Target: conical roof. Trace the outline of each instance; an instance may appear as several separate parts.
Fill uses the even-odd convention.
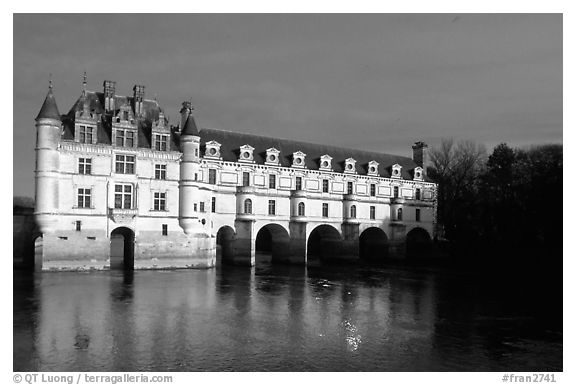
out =
[[[189,135],[192,136],[199,136],[199,132],[196,125],[194,118],[192,114],[189,114],[183,129],[181,133],[181,136]]]
[[[45,118],[61,120],[61,116],[57,107],[54,95],[53,96],[52,88],[50,87],[40,111],[35,119],[37,120]]]

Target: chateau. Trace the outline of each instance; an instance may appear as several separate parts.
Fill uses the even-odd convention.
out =
[[[134,85],[132,97],[117,95],[115,81],[104,81],[102,92],[88,91],[85,77],[81,95],[66,115],[60,115],[51,85],[36,120],[35,219],[42,234],[35,241],[35,263],[38,270],[110,269],[208,268],[215,266],[217,258],[223,263],[254,265],[261,254],[267,256],[274,263],[312,264],[340,260],[376,260],[386,258],[403,258],[416,253],[425,253],[434,235],[437,185],[428,180],[425,173],[426,144],[415,142],[412,158],[206,128],[197,129],[191,102],[183,102],[179,124],[171,127],[157,101],[146,99],[144,86]]]

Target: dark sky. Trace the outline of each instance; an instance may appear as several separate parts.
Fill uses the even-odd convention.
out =
[[[117,80],[117,93],[131,96],[133,84],[144,84],[149,98],[157,97],[173,124],[177,123],[181,101],[192,98],[198,123],[202,126],[411,156],[411,143],[421,139],[434,146],[445,136],[485,143],[489,149],[502,141],[515,146],[562,142],[562,16],[558,14],[448,14],[230,15],[14,15],[14,195],[34,196],[34,119],[46,95],[49,73],[53,74],[54,90],[61,113],[67,112],[80,94],[83,70],[88,72],[88,88],[100,91],[104,79]]]

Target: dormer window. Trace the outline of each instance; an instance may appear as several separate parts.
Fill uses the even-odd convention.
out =
[[[135,131],[126,129],[116,129],[116,136],[115,140],[116,146],[127,147],[134,147],[135,139]]]
[[[240,147],[240,152],[239,161],[242,162],[247,162],[252,163],[254,162],[253,153],[254,149],[252,146],[248,145],[244,145]]]
[[[352,158],[349,158],[345,160],[345,165],[344,172],[347,173],[356,173],[356,160]]]
[[[154,141],[154,149],[158,151],[167,151],[168,149],[168,135],[162,134],[155,134],[153,135]]]
[[[77,138],[76,139],[79,143],[83,143],[92,144],[96,143],[95,127],[86,125],[78,125],[76,130],[77,134]]]
[[[392,167],[392,171],[391,176],[393,178],[401,178],[401,170],[402,166],[398,164],[394,164]]]
[[[275,148],[270,148],[266,150],[266,159],[265,163],[271,165],[278,165],[279,163],[279,157],[280,151]]]
[[[378,169],[379,163],[373,160],[368,163],[368,175],[377,176],[378,176]]]
[[[221,144],[216,141],[213,140],[206,143],[205,157],[208,158],[216,159],[220,159],[220,152]]]
[[[326,154],[320,157],[320,165],[319,169],[325,171],[332,171],[332,165],[331,163],[333,158],[330,156]]]
[[[305,160],[306,154],[300,151],[296,151],[298,152],[293,153],[292,163],[292,167],[304,168],[305,166]]]
[[[423,178],[423,171],[422,167],[416,167],[414,170],[414,180],[422,180]]]

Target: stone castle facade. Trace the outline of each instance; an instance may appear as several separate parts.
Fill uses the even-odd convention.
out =
[[[273,262],[303,264],[342,259],[349,260],[400,257],[423,251],[434,236],[436,185],[425,176],[426,145],[420,141],[414,145],[412,158],[258,136],[229,131],[197,128],[190,102],[183,103],[179,125],[171,126],[157,101],[146,99],[144,86],[135,85],[131,97],[117,95],[115,82],[105,80],[102,92],[88,91],[85,78],[81,95],[66,115],[60,115],[51,86],[36,120],[36,206],[34,216],[42,234],[36,241],[36,267],[45,270],[106,269],[121,265],[125,268],[205,268],[214,266],[218,257],[225,263],[253,265],[261,253],[271,256]]]

